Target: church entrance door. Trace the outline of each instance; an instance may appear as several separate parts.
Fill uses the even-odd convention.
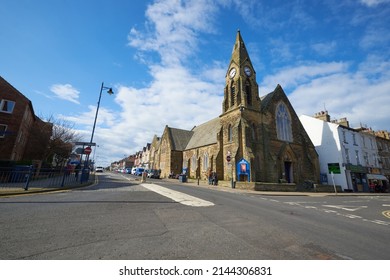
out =
[[[293,163],[289,161],[285,161],[287,162],[284,162],[284,166],[285,170],[284,169],[285,174],[285,178],[287,182],[288,183],[292,183],[293,181],[292,164]]]

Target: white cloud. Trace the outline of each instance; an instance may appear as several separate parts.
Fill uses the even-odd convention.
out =
[[[98,152],[100,162],[111,162],[119,159],[126,155],[133,154],[152,141],[154,134],[161,136],[165,126],[187,129],[216,117],[221,113],[222,96],[225,71],[226,66],[214,61],[202,67],[207,68],[207,79],[202,71],[193,72],[184,65],[197,54],[199,41],[199,33],[213,33],[214,14],[216,10],[215,3],[207,0],[201,1],[186,1],[166,0],[149,5],[146,14],[147,22],[143,31],[132,28],[128,36],[129,46],[136,48],[138,52],[135,57],[148,66],[152,82],[147,86],[140,88],[118,86],[114,94],[115,101],[120,108],[117,113],[105,111],[106,117],[101,118],[100,111],[94,141],[100,146]],[[94,111],[91,107],[89,112],[82,116],[79,121],[88,123]],[[218,76],[219,83],[211,78]],[[115,123],[108,125],[115,119]],[[89,135],[87,129],[84,134]]]
[[[390,101],[390,71],[389,62],[385,62],[376,57],[369,57],[366,61],[361,64],[356,71],[351,71],[345,63],[327,63],[315,64],[309,63],[305,66],[299,66],[281,70],[281,71],[273,76],[266,77],[266,82],[275,81],[279,81],[289,98],[297,114],[314,115],[315,113],[326,109],[333,119],[338,119],[343,117],[347,117],[352,127],[358,127],[362,123],[372,127],[375,130],[390,130],[388,112],[388,105]],[[373,69],[381,69],[381,72],[371,72],[367,66]],[[284,80],[287,84],[282,84]]]
[[[332,42],[320,43],[316,43],[311,45],[311,48],[319,54],[323,56],[329,55],[329,54],[333,53],[336,49],[337,45],[336,41],[330,41]]]
[[[216,7],[214,3],[207,0],[197,1],[187,1],[167,0],[165,1],[160,1],[148,6],[146,13],[147,20],[146,31],[142,32],[133,27],[128,37],[129,45],[137,48],[141,51],[155,51],[159,53],[162,65],[176,65],[181,63],[194,53],[198,43],[197,32],[214,32],[212,27],[214,19],[212,15],[215,11]]]
[[[360,0],[360,2],[364,5],[368,6],[369,7],[373,7],[383,3],[390,3],[390,0]]]
[[[70,84],[55,84],[50,87],[50,91],[54,93],[56,97],[61,99],[65,100],[78,104],[80,104],[79,100],[78,102],[80,92]]]

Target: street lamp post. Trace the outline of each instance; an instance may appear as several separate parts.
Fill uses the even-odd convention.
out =
[[[97,106],[94,122],[93,126],[93,130],[92,131],[90,143],[93,143],[93,140],[94,134],[97,118],[100,105],[100,104],[102,93],[103,90],[107,90],[107,93],[111,95],[113,92],[112,88],[106,87],[105,88],[104,83],[103,81],[101,87],[98,101]]]
[[[89,143],[91,147],[93,144],[93,139],[96,125],[98,114],[99,109],[102,95],[103,90],[107,90],[107,93],[111,95],[114,93],[112,89],[112,88],[104,86],[104,82],[102,82],[102,83],[99,95],[95,117],[92,132],[90,141]],[[84,164],[84,168],[83,173],[86,173],[86,170],[85,170],[89,164],[89,158],[90,154],[87,154],[86,160]],[[89,170],[88,173],[89,175]]]

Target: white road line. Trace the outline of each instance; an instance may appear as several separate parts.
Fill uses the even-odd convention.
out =
[[[140,185],[144,187],[163,196],[167,197],[175,201],[188,206],[199,207],[203,207],[214,206],[215,204],[211,202],[202,199],[189,195],[176,191],[154,184],[142,184]]]
[[[341,209],[347,211],[355,211],[365,208],[367,208],[367,206],[356,206],[352,207],[354,206],[338,205],[323,205],[324,207],[328,207],[332,208]]]

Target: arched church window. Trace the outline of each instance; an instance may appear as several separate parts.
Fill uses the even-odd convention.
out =
[[[232,131],[232,127],[230,124],[228,127],[228,142],[232,142],[232,138],[233,134]]]
[[[256,127],[254,123],[253,123],[251,127],[252,140],[256,140]]]
[[[231,106],[234,106],[235,104],[235,100],[236,96],[235,87],[233,84],[233,82],[232,82],[230,87],[231,97]]]
[[[191,167],[192,171],[196,171],[197,167],[197,159],[195,154],[194,154],[191,159]]]
[[[279,103],[279,104],[276,109],[276,120],[277,136],[279,140],[285,141],[292,142],[292,137],[291,118],[289,112],[286,105],[283,103]]]
[[[252,105],[252,98],[251,89],[251,85],[249,81],[250,80],[246,80],[245,86],[245,90],[246,94],[247,102],[248,105]]]
[[[203,160],[203,171],[207,171],[207,170],[209,167],[209,157],[207,151],[204,155]]]

